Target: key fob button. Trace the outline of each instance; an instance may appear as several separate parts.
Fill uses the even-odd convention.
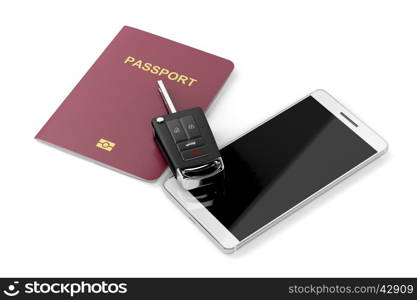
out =
[[[182,151],[181,154],[184,160],[188,160],[203,156],[207,155],[208,154],[208,150],[207,147],[203,146],[203,147]]]
[[[185,132],[178,119],[173,119],[175,120],[170,120],[166,122],[168,128],[173,138],[176,143],[181,142],[187,140],[187,137]]]
[[[189,139],[193,139],[200,136],[200,133],[196,123],[193,117],[191,116],[185,116],[187,117],[182,117],[180,120],[186,131],[189,138]]]
[[[184,151],[190,149],[196,148],[201,146],[204,145],[204,142],[202,138],[196,138],[198,139],[191,140],[178,144],[178,147],[180,151]]]

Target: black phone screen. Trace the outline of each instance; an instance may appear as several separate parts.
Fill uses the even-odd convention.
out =
[[[298,103],[227,146],[220,151],[225,167],[224,192],[217,194],[206,208],[240,241],[281,215],[376,153],[377,151],[373,148],[311,96]]]

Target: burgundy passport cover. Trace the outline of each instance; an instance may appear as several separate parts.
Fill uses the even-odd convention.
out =
[[[57,145],[135,176],[148,180],[153,180],[159,177],[167,166],[154,140],[150,119],[157,116],[167,114],[166,109],[157,89],[157,79],[163,80],[178,111],[198,106],[205,110],[211,102],[228,77],[233,68],[233,62],[164,38],[126,26],[118,34],[36,136],[36,138]]]

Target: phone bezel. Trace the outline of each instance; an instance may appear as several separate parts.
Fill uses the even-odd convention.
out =
[[[235,251],[243,245],[285,218],[331,188],[338,183],[385,153],[388,148],[387,142],[368,126],[353,114],[345,107],[327,92],[321,89],[315,91],[300,99],[242,135],[232,141],[228,145],[272,119],[311,95],[314,98],[343,123],[357,134],[377,151],[374,155],[325,186],[284,213],[280,215],[254,232],[243,240],[239,240],[219,221],[190,193],[180,187],[174,177],[168,178],[163,185],[165,190],[199,227],[203,229],[225,252],[230,253]],[[352,120],[357,126],[353,125]],[[348,117],[351,121],[345,118]]]

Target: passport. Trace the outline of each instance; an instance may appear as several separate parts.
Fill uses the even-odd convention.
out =
[[[154,140],[151,118],[168,113],[157,88],[157,80],[162,79],[178,111],[198,106],[205,110],[213,100],[233,70],[233,65],[231,61],[132,27],[125,26],[121,30],[63,102],[35,137],[38,139],[81,155],[123,172],[145,180],[155,180],[161,175],[167,165]]]

